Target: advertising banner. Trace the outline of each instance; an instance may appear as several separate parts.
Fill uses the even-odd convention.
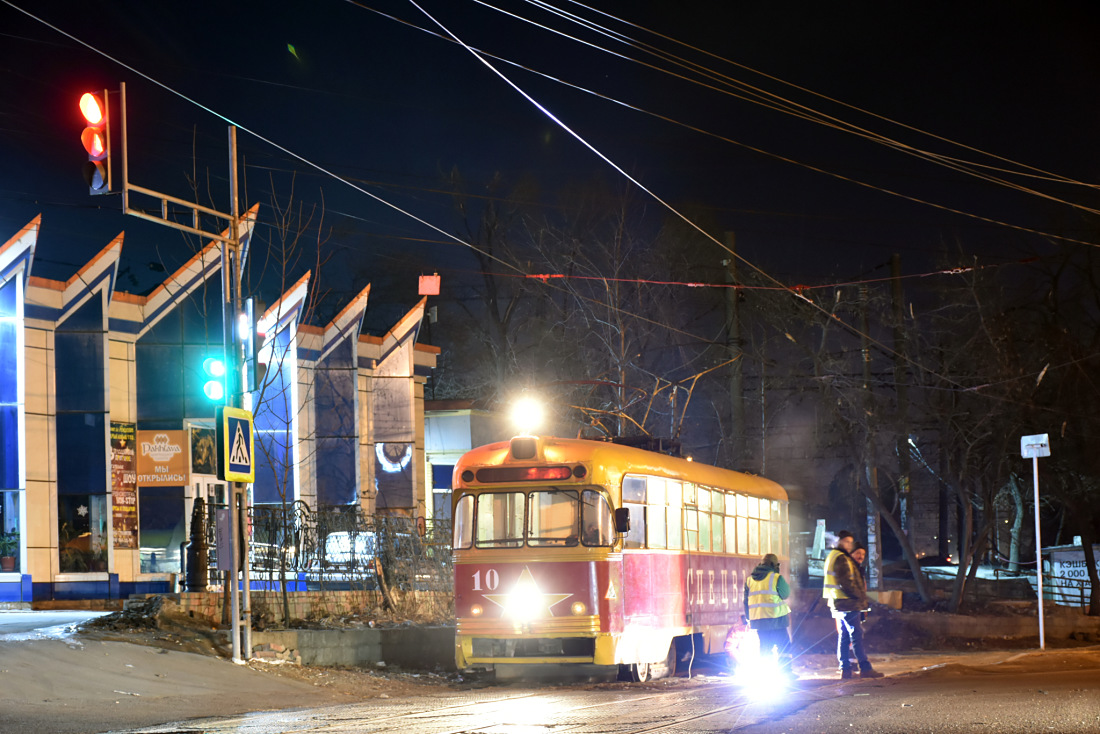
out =
[[[183,430],[164,430],[162,431],[137,431],[137,484],[142,487],[167,486],[176,487],[189,485],[190,475],[187,458],[187,432]]]
[[[113,543],[116,549],[133,549],[138,547],[137,503],[136,498],[136,454],[135,450],[136,426],[132,423],[110,422]]]

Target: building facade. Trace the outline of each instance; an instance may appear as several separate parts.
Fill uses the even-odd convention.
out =
[[[225,504],[227,484],[217,479],[214,427],[215,404],[203,394],[204,360],[223,353],[220,245],[211,242],[149,294],[140,297],[116,289],[123,235],[119,235],[67,282],[48,280],[31,274],[41,218],[34,219],[0,248],[0,602],[124,597],[129,594],[173,590],[182,569],[194,500]],[[425,305],[422,299],[382,338],[359,333],[369,297],[369,285],[323,328],[308,323],[309,273],[257,317],[259,378],[242,399],[254,413],[256,482],[248,488],[253,505],[303,502],[312,507],[345,507],[365,513],[422,517],[426,515],[423,388],[439,350],[416,342]],[[244,218],[244,243],[250,238],[257,211],[254,207]]]

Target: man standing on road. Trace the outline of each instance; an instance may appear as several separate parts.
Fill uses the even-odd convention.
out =
[[[782,672],[790,677],[791,657],[789,650],[790,640],[788,631],[790,610],[786,601],[790,593],[789,583],[781,576],[778,556],[769,552],[746,580],[744,595],[744,612],[749,621],[750,627],[758,633],[761,657],[770,655],[775,648]]]
[[[824,565],[825,572],[823,590],[823,597],[827,599],[837,626],[837,656],[842,679],[852,678],[852,667],[847,655],[849,639],[859,665],[861,678],[879,678],[883,675],[872,668],[864,650],[861,620],[861,611],[869,607],[863,575],[849,554],[856,543],[850,531],[841,531],[838,535],[837,545],[827,556]]]

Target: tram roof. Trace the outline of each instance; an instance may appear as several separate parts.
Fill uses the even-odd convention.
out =
[[[488,466],[512,463],[520,465],[535,463],[567,463],[586,462],[615,474],[642,474],[658,476],[741,492],[770,499],[787,501],[787,494],[784,488],[776,482],[757,475],[721,468],[698,462],[610,442],[542,436],[538,438],[542,460],[537,462],[510,460],[511,441],[499,442],[472,449],[463,456],[455,473],[472,466]]]

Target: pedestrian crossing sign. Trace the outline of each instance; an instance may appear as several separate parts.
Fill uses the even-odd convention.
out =
[[[254,431],[252,414],[249,410],[220,406],[217,409],[217,472],[218,478],[226,481],[251,483],[255,481]]]

